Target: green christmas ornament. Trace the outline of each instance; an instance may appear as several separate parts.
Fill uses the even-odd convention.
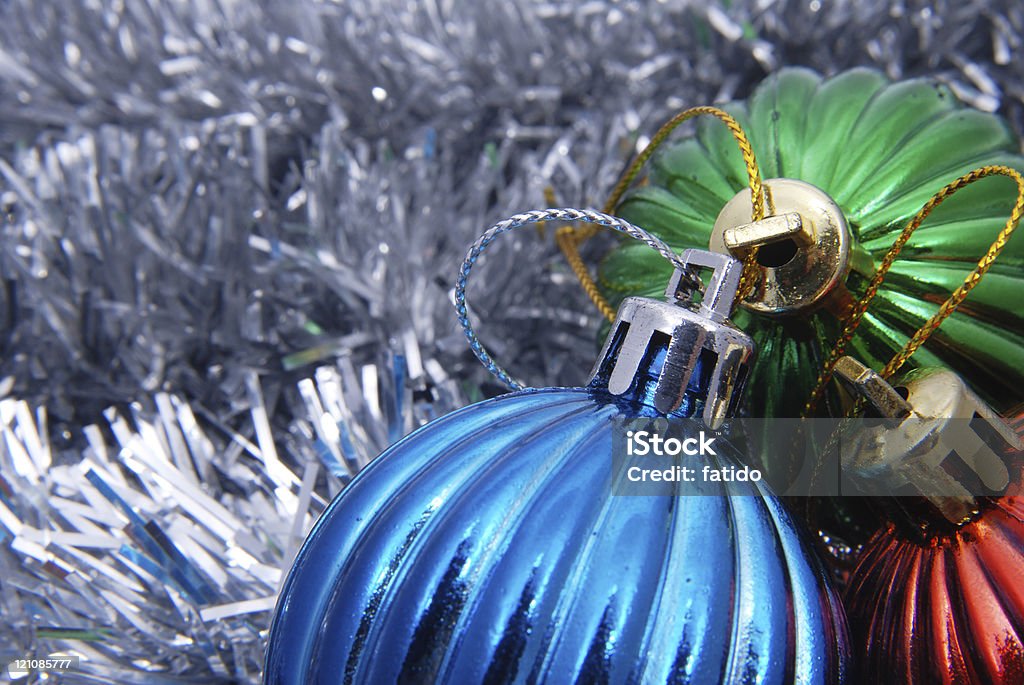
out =
[[[1018,141],[1002,118],[966,107],[941,83],[925,78],[892,83],[878,71],[858,68],[828,79],[806,69],[784,69],[765,80],[747,101],[723,106],[741,124],[751,140],[769,196],[772,219],[752,225],[749,180],[732,134],[717,121],[701,121],[692,136],[667,145],[652,158],[647,183],[627,193],[616,213],[663,238],[673,249],[707,248],[739,254],[757,244],[761,282],[733,317],[761,348],[761,360],[752,371],[745,410],[748,415],[764,417],[798,416],[840,331],[847,306],[860,297],[880,261],[911,217],[943,186],[979,166],[997,164],[1024,169]],[[965,187],[938,207],[904,246],[846,351],[880,370],[972,270],[1006,221],[1017,193],[1012,179],[996,176]],[[1005,409],[1024,383],[1024,238],[1012,239],[981,283],[913,358],[911,364],[951,367],[994,407]],[[599,286],[613,306],[629,295],[655,296],[669,275],[664,259],[641,244],[621,244],[604,259],[599,269]]]

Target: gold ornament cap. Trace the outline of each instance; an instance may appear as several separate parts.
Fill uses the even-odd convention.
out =
[[[851,237],[846,220],[839,206],[823,191],[808,183],[796,179],[778,178],[764,181],[768,216],[761,221],[753,222],[751,189],[740,191],[723,207],[716,220],[709,243],[710,250],[743,259],[753,248],[758,248],[757,259],[761,272],[753,290],[742,303],[745,308],[763,314],[781,316],[798,314],[829,304],[830,300],[849,298],[844,283],[850,267]]]
[[[1021,440],[999,415],[971,390],[959,375],[945,368],[923,368],[910,371],[892,385],[877,373],[851,357],[842,357],[836,365],[836,375],[857,395],[867,401],[883,421],[848,437],[850,448],[844,450],[843,467],[853,469],[861,478],[883,478],[888,488],[922,496],[949,522],[959,526],[978,514],[981,496],[997,496],[1005,493],[1014,480],[1009,466],[1024,447]]]

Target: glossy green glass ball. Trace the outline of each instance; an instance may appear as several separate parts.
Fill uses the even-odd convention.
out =
[[[994,163],[1024,169],[1017,139],[1002,118],[963,106],[947,87],[929,78],[892,82],[876,70],[856,69],[828,79],[806,69],[784,69],[765,80],[746,101],[724,106],[748,132],[764,178],[795,178],[821,189],[840,206],[850,229],[852,258],[844,284],[851,297],[859,297],[872,273],[908,220],[944,185],[978,166]],[[1012,180],[995,177],[968,186],[941,205],[910,240],[893,267],[847,352],[880,369],[975,266],[1007,219],[1016,194]],[[735,142],[726,127],[711,119],[699,122],[695,134],[667,145],[652,159],[647,183],[628,193],[617,212],[630,221],[659,235],[674,248],[707,247],[716,218],[726,203],[747,185],[747,176]],[[996,408],[1005,408],[1024,378],[1024,238],[1015,237],[971,296],[912,359],[916,364],[952,367]],[[820,308],[781,318],[739,310],[734,318],[756,341],[762,353],[750,383],[745,410],[750,416],[798,416],[826,356],[839,334],[840,324],[835,312]],[[668,273],[659,257],[642,245],[622,244],[602,260],[599,284],[613,305],[628,295],[657,293]]]

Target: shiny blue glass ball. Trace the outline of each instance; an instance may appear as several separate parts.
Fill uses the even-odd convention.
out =
[[[283,589],[271,631],[265,673],[266,683],[631,683],[827,685],[844,682],[847,651],[843,612],[825,577],[780,502],[758,483],[734,484],[716,496],[612,496],[611,421],[648,412],[650,408],[597,387],[521,391],[476,404],[428,424],[388,449],[353,480],[322,515],[300,552]]]

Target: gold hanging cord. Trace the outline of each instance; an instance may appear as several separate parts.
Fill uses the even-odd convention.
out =
[[[1024,212],[1024,179],[1019,172],[1003,165],[987,165],[965,174],[939,190],[908,223],[884,257],[862,297],[849,311],[839,337],[824,364],[813,391],[804,406],[803,416],[813,413],[833,376],[836,363],[843,354],[892,265],[913,233],[942,202],[959,190],[986,176],[1001,175],[1014,179],[1018,189],[1017,200],[1005,225],[987,251],[964,281],[893,357],[879,374],[887,379],[896,373],[958,307],[989,270],[1017,227]],[[613,214],[622,198],[649,159],[680,124],[699,115],[709,115],[717,118],[727,126],[737,143],[746,167],[752,199],[752,221],[761,221],[765,215],[766,199],[762,179],[750,141],[739,123],[725,111],[713,106],[696,106],[681,111],[660,127],[650,141],[620,176],[602,210],[606,214]],[[586,293],[607,320],[614,320],[615,311],[602,295],[579,254],[579,246],[595,234],[599,227],[591,224],[564,226],[556,230],[556,241]],[[757,248],[745,256],[737,304],[749,294],[758,277]]]
[[[833,376],[836,365],[852,338],[871,302],[880,288],[887,273],[911,236],[935,208],[957,191],[982,178],[995,175],[1007,176],[1017,183],[1017,200],[1005,225],[987,251],[963,282],[938,309],[911,337],[899,352],[891,358],[879,375],[886,379],[895,374],[957,308],[988,271],[1017,227],[1024,211],[1024,178],[1017,170],[1001,165],[991,165],[978,168],[960,177],[939,190],[908,223],[887,253],[873,276],[863,297],[852,307],[839,336],[818,377],[816,385],[804,407],[803,416],[808,416],[815,410]]]
[[[752,147],[746,134],[737,121],[725,111],[713,106],[698,106],[681,111],[664,124],[619,178],[603,208],[604,213],[613,214],[623,196],[632,184],[646,162],[680,124],[698,115],[713,115],[727,126],[738,144],[745,164],[752,196],[752,221],[760,221],[765,216],[765,191]],[[599,227],[589,224],[579,226],[563,226],[556,231],[556,242],[585,291],[603,315],[609,320],[614,320],[615,311],[602,295],[579,254],[579,246],[593,235]],[[751,291],[758,277],[757,250],[753,249],[746,257],[736,300],[737,305]]]

